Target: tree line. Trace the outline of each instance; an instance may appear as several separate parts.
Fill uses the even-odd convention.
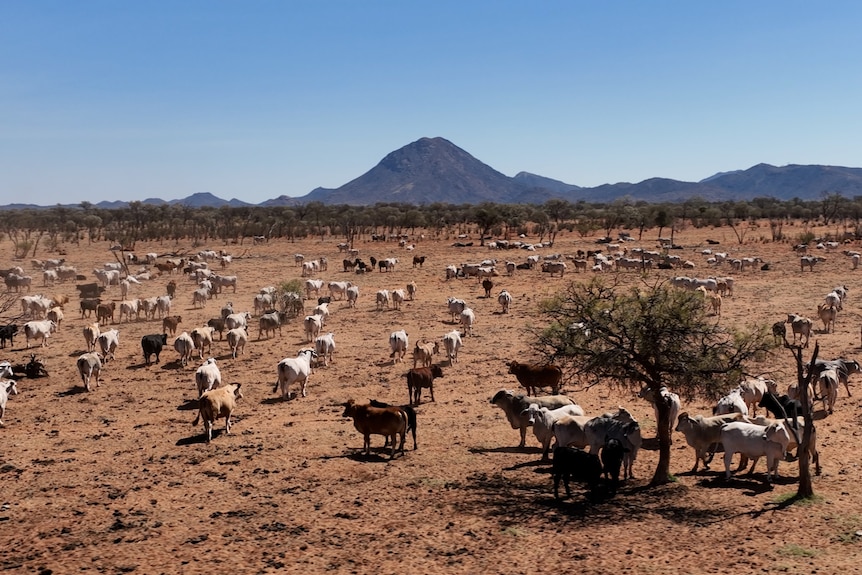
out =
[[[585,237],[601,234],[610,236],[615,229],[636,230],[641,236],[646,229],[658,227],[660,236],[666,229],[672,234],[678,225],[731,227],[740,243],[744,241],[748,225],[757,220],[769,220],[773,241],[784,240],[783,224],[790,220],[843,226],[843,231],[862,236],[862,197],[847,198],[837,193],[824,193],[821,199],[808,201],[758,198],[747,201],[712,202],[697,198],[675,203],[651,203],[624,198],[608,203],[571,202],[554,198],[540,205],[484,203],[475,205],[435,203],[424,205],[381,203],[369,206],[327,205],[320,202],[274,207],[194,207],[177,204],[150,204],[134,200],[126,207],[106,209],[84,201],[77,207],[60,206],[36,209],[9,210],[0,223],[0,231],[14,243],[16,256],[23,257],[40,247],[55,252],[61,243],[105,240],[131,246],[137,241],[169,241],[192,240],[196,245],[219,240],[225,243],[240,243],[253,236],[294,240],[314,236],[342,237],[349,241],[368,238],[372,234],[414,234],[420,229],[441,238],[468,232],[508,239],[522,234],[552,239],[561,231],[573,232]]]

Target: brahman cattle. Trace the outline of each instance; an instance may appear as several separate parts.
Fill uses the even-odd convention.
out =
[[[193,423],[195,427],[202,418],[208,444],[212,439],[212,430],[217,419],[223,417],[225,418],[225,432],[229,436],[231,427],[231,417],[236,406],[236,402],[243,397],[240,383],[233,383],[222,387],[204,392],[198,399],[199,412]]]
[[[389,343],[391,352],[389,357],[393,359],[393,364],[399,362],[403,362],[403,359],[409,346],[409,340],[408,335],[405,330],[392,331],[389,337]]]
[[[4,381],[0,381],[0,426],[4,426],[3,418],[5,414],[9,394],[17,395],[18,391],[15,380],[6,380]]]
[[[303,349],[299,351],[297,356],[293,358],[285,358],[280,361],[277,366],[277,379],[273,392],[277,391],[280,386],[283,401],[289,399],[289,386],[295,382],[300,384],[301,397],[307,397],[307,384],[309,375],[314,372],[311,366],[312,360],[318,356],[313,349]]]
[[[195,381],[199,398],[206,392],[220,387],[222,382],[221,373],[215,358],[210,357],[196,370],[195,377]]]
[[[50,335],[56,331],[57,325],[54,321],[45,319],[47,320],[38,320],[30,321],[24,324],[24,331],[26,342],[26,348],[30,348],[30,340],[42,340],[41,346],[45,348],[48,344],[47,341]]]
[[[96,387],[100,386],[100,374],[102,367],[102,363],[98,354],[94,352],[89,352],[79,356],[76,362],[77,367],[86,391],[91,391],[91,386],[90,384],[91,378],[95,378]]]
[[[244,353],[244,348],[248,341],[248,335],[247,328],[243,327],[244,328],[236,328],[228,331],[226,337],[231,350],[232,358],[236,359],[237,355]]]
[[[767,467],[766,482],[771,483],[778,475],[778,464],[783,457],[791,440],[787,430],[782,423],[776,422],[766,427],[746,422],[732,422],[726,424],[721,428],[720,437],[724,450],[725,478],[730,480],[732,459],[734,453],[740,453],[749,458],[758,458],[765,455],[767,459]]]
[[[742,421],[745,417],[739,413],[733,413],[710,417],[706,417],[698,414],[691,416],[687,413],[681,413],[678,417],[676,431],[683,433],[689,446],[695,450],[695,463],[690,473],[695,473],[698,469],[699,464],[702,460],[705,469],[709,469],[709,465],[717,448],[721,441],[720,434],[723,425],[734,421]]]
[[[106,364],[111,359],[115,359],[115,352],[119,345],[119,332],[116,328],[110,330],[101,332],[97,339],[102,358]]]
[[[10,346],[14,345],[13,336],[18,333],[18,326],[15,324],[8,324],[0,327],[0,349],[6,348],[6,340],[8,340]]]
[[[531,403],[550,409],[556,409],[568,405],[574,405],[575,401],[563,395],[542,396],[529,398],[523,395],[516,395],[510,390],[499,390],[489,402],[503,410],[512,429],[518,429],[520,434],[520,440],[518,447],[524,448],[527,428],[531,426],[528,415],[524,413],[529,407]]]
[[[195,346],[194,342],[190,335],[184,330],[179,336],[177,336],[174,342],[174,348],[179,355],[179,359],[181,366],[185,367],[191,359]]]
[[[462,345],[462,342],[460,334],[456,329],[444,335],[442,339],[444,344],[444,347],[450,366],[457,362],[458,362],[458,352]]]

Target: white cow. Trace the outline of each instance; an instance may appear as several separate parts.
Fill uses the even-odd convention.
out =
[[[159,314],[159,318],[163,318],[170,314],[171,310],[171,305],[172,301],[170,296],[164,295],[157,298],[156,310]]]
[[[702,460],[705,469],[709,469],[709,464],[716,448],[720,441],[721,428],[727,423],[744,420],[744,416],[739,413],[734,413],[717,416],[707,417],[698,414],[691,416],[687,413],[683,413],[678,416],[676,431],[683,433],[686,439],[687,444],[695,450],[695,464],[691,471],[693,473],[697,471],[699,464]]]
[[[194,342],[189,334],[185,330],[174,340],[174,349],[178,352],[181,365],[185,367],[191,359],[195,346]]]
[[[390,294],[388,290],[385,289],[377,291],[376,296],[376,309],[381,311],[385,307],[387,310],[390,306]]]
[[[393,305],[396,310],[400,309],[401,305],[406,299],[406,295],[403,289],[396,289],[391,291],[391,297]]]
[[[458,352],[462,344],[461,337],[459,331],[454,330],[445,334],[442,339],[450,365],[458,361]]]
[[[116,328],[99,333],[98,340],[100,351],[105,363],[115,358],[115,352],[119,345],[119,332]]]
[[[756,459],[762,456],[767,456],[767,483],[778,477],[778,463],[783,458],[790,441],[790,436],[783,423],[777,422],[765,427],[745,422],[732,422],[726,424],[721,428],[720,437],[724,450],[725,478],[729,479],[731,475],[731,464],[734,453],[739,453],[748,458]]]
[[[334,333],[330,332],[319,336],[315,339],[315,351],[319,359],[322,360],[323,366],[326,367],[333,359],[333,354],[335,350]]]
[[[15,380],[7,380],[5,381],[0,381],[0,426],[4,426],[3,417],[4,417],[9,394],[17,395],[18,391]]]
[[[36,320],[27,322],[23,327],[26,340],[26,347],[29,348],[31,339],[38,340],[42,340],[41,346],[44,347],[48,345],[47,341],[50,335],[56,331],[57,325],[54,321],[45,319],[47,320]]]
[[[498,296],[498,302],[502,308],[502,313],[507,314],[512,301],[512,297],[507,290],[502,290]]]
[[[713,415],[722,415],[732,413],[739,413],[745,416],[749,416],[749,411],[740,389],[736,388],[726,395],[718,400],[717,404],[713,409]]]
[[[80,375],[87,391],[91,391],[90,382],[91,378],[95,378],[96,387],[100,386],[100,374],[102,367],[102,363],[98,354],[94,352],[89,352],[79,356],[76,363]]]
[[[672,443],[672,432],[674,427],[674,423],[677,419],[681,409],[681,402],[678,394],[670,392],[664,385],[658,389],[658,396],[662,402],[668,406],[669,412],[667,426],[667,433]],[[654,390],[646,386],[639,392],[638,396],[647,400],[653,405],[656,424],[658,427],[659,417],[659,411],[656,402],[656,394]]]
[[[460,313],[460,323],[466,336],[473,336],[473,326],[475,322],[475,314],[471,308],[467,307]]]
[[[248,341],[248,337],[247,328],[235,328],[227,332],[227,340],[231,350],[233,359],[236,359],[237,355],[244,353],[244,348]]]
[[[460,316],[462,311],[467,307],[465,301],[454,297],[448,297],[447,302],[448,310],[451,315],[451,318],[453,323],[457,322]]]
[[[330,295],[333,299],[343,299],[349,287],[353,285],[351,282],[341,282],[333,281],[328,283],[328,287]]]
[[[358,286],[353,285],[348,288],[346,292],[346,296],[348,303],[348,307],[355,307],[358,298],[360,294],[360,291]]]
[[[311,365],[311,360],[317,356],[316,352],[311,349],[301,349],[296,358],[287,358],[283,359],[278,363],[277,370],[277,379],[273,392],[277,391],[281,386],[282,399],[286,400],[289,399],[289,386],[295,382],[300,384],[302,398],[307,396],[307,384],[309,376],[313,371]]]
[[[564,406],[556,409],[550,410],[546,407],[542,407],[535,403],[531,403],[529,406],[521,415],[527,415],[529,424],[533,426],[533,431],[537,439],[542,445],[542,461],[548,460],[548,454],[551,442],[554,437],[553,424],[561,417],[565,415],[576,416],[585,416],[584,410],[579,406],[575,404]]]
[[[393,358],[393,364],[399,362],[403,362],[403,359],[409,347],[409,340],[408,335],[404,329],[391,332],[389,339],[389,344],[391,349],[390,358]]]
[[[244,312],[240,313],[231,313],[225,317],[225,325],[226,329],[233,329],[241,327],[248,327],[248,322],[251,318],[251,314],[248,312]]]
[[[322,318],[318,315],[309,315],[304,318],[303,323],[305,336],[307,342],[312,342],[319,334],[322,328]]]
[[[308,279],[305,281],[306,299],[311,299],[311,293],[313,292],[318,295],[324,284],[323,280]]]
[[[222,377],[215,358],[209,357],[196,371],[195,376],[195,380],[199,398],[205,392],[220,387],[222,382]]]
[[[83,333],[86,345],[87,353],[95,350],[96,343],[100,333],[100,327],[98,322],[95,322],[83,328]]]

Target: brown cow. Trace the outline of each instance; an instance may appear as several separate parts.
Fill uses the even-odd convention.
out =
[[[370,455],[370,438],[372,434],[384,435],[392,443],[390,459],[394,458],[396,447],[396,435],[400,435],[400,452],[404,454],[404,445],[407,426],[407,414],[398,407],[389,407],[383,408],[373,407],[367,404],[357,404],[351,399],[344,404],[345,410],[342,417],[353,417],[354,426],[364,437],[364,450],[366,455]]]
[[[110,323],[113,323],[115,310],[116,310],[116,302],[112,302],[108,303],[100,303],[96,309],[97,321],[102,324],[110,320]]]
[[[411,368],[405,375],[407,382],[409,400],[409,404],[418,406],[420,402],[422,388],[428,388],[431,395],[431,402],[435,401],[433,389],[433,379],[444,376],[440,365],[432,365],[428,367]]]
[[[197,425],[200,419],[203,419],[205,431],[208,444],[212,438],[212,431],[216,418],[225,417],[226,434],[230,434],[231,423],[230,418],[238,400],[243,397],[240,383],[233,383],[204,392],[198,400],[199,410],[198,416],[193,422],[193,426]]]
[[[509,368],[509,373],[514,374],[519,382],[527,391],[527,395],[537,395],[537,388],[543,388],[550,387],[554,395],[558,394],[562,377],[562,371],[560,367],[550,364],[542,364],[520,363],[516,361],[512,361],[507,364]]]
[[[182,322],[182,317],[178,315],[174,315],[172,316],[167,316],[163,318],[162,328],[163,332],[167,333],[169,332],[174,336],[178,326]]]

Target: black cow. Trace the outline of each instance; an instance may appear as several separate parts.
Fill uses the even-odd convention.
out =
[[[212,318],[207,321],[207,326],[212,327],[214,331],[219,333],[219,337],[220,341],[223,339],[223,335],[225,330],[225,322],[224,318]]]
[[[97,309],[101,301],[98,297],[94,299],[81,299],[80,304],[81,318],[83,319],[86,311],[87,318],[91,316],[93,312],[97,311]]]
[[[780,397],[770,392],[766,392],[758,404],[758,407],[763,407],[773,414],[773,418],[780,419],[789,418],[791,422],[797,422],[797,416],[802,416],[802,403],[798,400],[790,399],[788,395],[781,395]]]
[[[18,331],[18,326],[15,324],[9,324],[4,326],[0,327],[0,349],[5,348],[5,342],[8,338],[11,347],[13,344],[14,346],[13,337]]]
[[[609,438],[603,447],[601,453],[601,460],[604,474],[606,479],[610,481],[610,493],[615,495],[619,482],[619,478],[620,470],[625,454],[629,449],[623,446],[620,440],[613,438]]]
[[[412,432],[412,434],[414,445],[413,449],[417,450],[417,442],[416,438],[417,428],[417,421],[416,412],[413,406],[409,405],[397,406],[407,415],[407,432]],[[384,408],[387,407],[391,407],[391,405],[374,399],[369,400],[371,406]],[[388,436],[385,442],[384,447],[388,446]]]
[[[602,476],[602,464],[597,454],[592,454],[575,447],[559,446],[554,449],[553,466],[554,492],[555,499],[559,499],[559,484],[561,477],[565,487],[567,497],[571,497],[569,480],[585,483],[589,486],[591,493],[594,494]]]
[[[332,300],[331,296],[323,296],[318,298],[318,305],[320,305],[326,303],[328,304],[332,302]]]
[[[163,347],[167,345],[167,333],[162,334],[154,334],[142,336],[141,344],[146,365],[150,366],[150,356],[155,355],[157,364],[159,361],[159,357]]]

